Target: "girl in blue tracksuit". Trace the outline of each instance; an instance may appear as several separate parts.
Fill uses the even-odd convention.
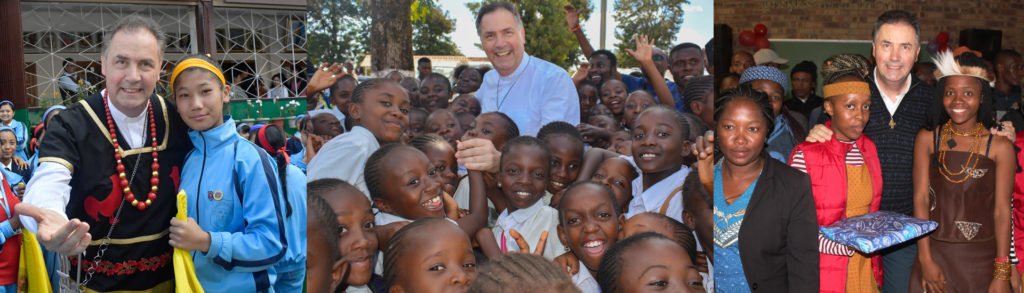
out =
[[[289,245],[285,256],[275,267],[278,278],[274,285],[275,292],[301,292],[305,278],[306,250],[306,176],[298,167],[289,163],[289,159],[286,149],[286,141],[284,129],[275,124],[269,124],[257,130],[255,143],[269,154],[275,158],[276,166],[283,192],[280,199],[280,204],[285,225],[284,235]]]
[[[229,88],[224,81],[223,74],[215,64],[204,57],[190,57],[178,63],[171,76],[170,81],[178,111],[185,123],[190,127],[189,136],[195,148],[189,153],[182,168],[180,186],[188,195],[188,221],[171,219],[170,246],[191,251],[196,273],[203,288],[209,292],[274,292],[273,285],[276,279],[275,264],[285,256],[289,244],[286,238],[280,198],[281,188],[274,162],[265,151],[237,134],[234,121],[228,116],[223,116],[223,108],[229,99]]]
[[[0,126],[4,126],[11,127],[15,133],[17,139],[16,152],[15,154],[23,160],[28,160],[28,157],[26,153],[27,143],[29,139],[27,126],[23,123],[14,119],[14,103],[8,100],[0,101]]]

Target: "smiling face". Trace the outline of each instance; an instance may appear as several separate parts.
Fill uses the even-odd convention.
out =
[[[435,173],[430,167],[428,158],[420,151],[410,147],[403,147],[395,150],[386,158],[379,163],[388,166],[383,173],[381,182],[388,182],[392,184],[384,184],[381,189],[383,194],[374,199],[377,206],[381,211],[413,220],[429,217],[443,217],[443,207],[441,197],[442,187]]]
[[[978,110],[980,106],[982,97],[981,90],[981,86],[977,78],[969,76],[950,76],[945,78],[945,85],[942,102],[946,112],[949,116],[952,123],[958,125],[965,125],[973,127],[973,125],[977,120]]]
[[[549,149],[551,154],[550,171],[550,179],[547,187],[547,191],[553,194],[557,194],[578,178],[583,158],[583,146],[582,141],[575,139],[568,135],[552,135],[546,139],[545,144]]]
[[[506,121],[498,116],[494,113],[484,113],[476,118],[465,131],[462,140],[467,140],[471,138],[480,138],[490,140],[496,149],[501,149],[507,141],[508,137]]]
[[[670,72],[672,73],[674,81],[678,84],[685,84],[686,78],[702,75],[704,68],[704,56],[700,49],[692,48],[686,48],[681,50],[678,50],[670,56]]]
[[[10,123],[14,116],[14,112],[13,107],[11,104],[3,103],[5,104],[0,104],[0,121],[1,121],[6,124],[6,123]]]
[[[645,91],[636,91],[631,93],[626,100],[623,118],[626,125],[632,126],[635,122],[636,117],[645,109],[650,106],[657,104],[651,94]]]
[[[652,238],[635,245],[622,252],[619,257],[628,261],[624,261],[618,278],[620,286],[624,292],[703,292],[703,280],[684,248],[667,239]]]
[[[510,148],[508,152],[502,155],[498,180],[502,186],[502,191],[508,204],[509,213],[519,209],[530,207],[544,196],[545,188],[548,184],[549,164],[548,156],[541,148],[531,145],[518,145]]]
[[[483,78],[479,71],[474,69],[466,69],[461,71],[457,81],[456,90],[459,94],[466,94],[477,91],[480,87]]]
[[[612,67],[610,58],[603,54],[592,54],[589,61],[591,65],[589,71],[588,79],[596,84],[600,84],[604,81],[608,80],[612,80],[611,76],[615,69]]]
[[[871,103],[869,95],[850,93],[827,98],[829,99],[824,104],[824,111],[831,116],[832,128],[835,134],[836,138],[842,141],[850,141],[858,139],[862,134],[870,114],[870,109]]]
[[[627,93],[626,85],[622,82],[617,80],[610,80],[601,85],[601,102],[611,110],[612,114],[618,117],[622,116],[624,109],[624,104]]]
[[[596,272],[599,267],[601,259],[606,251],[617,239],[620,221],[619,213],[615,210],[613,202],[604,189],[597,186],[587,184],[579,186],[573,189],[563,197],[560,207],[563,216],[558,227],[558,237],[591,272]]]
[[[199,131],[205,131],[223,124],[223,106],[229,102],[229,87],[221,83],[219,79],[210,72],[204,69],[185,70],[175,79],[174,90],[174,95],[179,114],[185,123],[192,129]]]
[[[0,131],[0,161],[9,162],[12,160],[15,154],[17,143],[17,139],[15,135],[12,131]]]
[[[442,189],[449,194],[454,194],[458,181],[458,165],[455,156],[455,152],[451,145],[440,143],[430,143],[424,152],[429,161],[430,167],[433,171],[442,185]]]
[[[339,233],[340,237],[338,245],[343,259],[349,266],[348,284],[356,286],[365,285],[370,281],[373,271],[378,249],[378,241],[375,230],[376,229],[373,212],[367,199],[360,191],[342,188],[329,191],[324,197],[334,212],[339,230],[335,233]]]
[[[750,82],[751,86],[756,90],[763,92],[768,96],[773,112],[773,117],[778,116],[782,108],[784,91],[782,85],[770,80],[754,80]]]
[[[759,160],[767,137],[768,129],[768,123],[756,104],[748,99],[738,99],[725,104],[717,122],[715,134],[721,151],[727,163],[736,166],[746,166]]]
[[[341,123],[336,116],[330,113],[322,113],[315,116],[311,119],[311,125],[312,133],[318,135],[323,136],[327,140],[341,134],[344,130],[341,125]]]
[[[880,26],[872,43],[872,52],[875,58],[876,64],[876,77],[888,83],[903,83],[909,75],[917,58],[920,51],[920,47],[917,34],[913,26],[903,22],[884,24]]]
[[[481,47],[486,54],[493,67],[501,76],[507,76],[513,73],[521,62],[524,56],[525,32],[520,24],[516,22],[515,17],[511,11],[499,8],[481,17],[480,24],[478,30],[481,42]]]
[[[334,105],[345,114],[348,115],[348,113],[344,113],[348,111],[348,105],[351,99],[352,93],[356,86],[356,83],[351,79],[340,79],[331,89],[330,102]]]
[[[451,93],[449,85],[448,86],[442,78],[426,78],[419,88],[420,92],[419,95],[421,102],[421,106],[429,112],[439,109],[444,109],[448,107],[448,102],[451,97]]]
[[[636,178],[637,174],[633,168],[625,159],[619,158],[610,158],[602,162],[590,180],[601,183],[611,189],[620,208],[620,213],[624,213],[628,208],[628,204],[632,197],[632,181]]]
[[[383,84],[365,91],[360,104],[350,104],[350,114],[355,124],[367,128],[382,143],[398,142],[408,122],[406,114],[409,110],[410,104],[408,97],[404,90],[396,84]]]
[[[115,33],[112,37],[105,54],[101,56],[101,66],[104,77],[107,94],[110,101],[117,109],[129,116],[137,116],[145,110],[149,99],[153,94],[156,83],[159,79],[162,57],[156,37],[146,29],[138,29],[134,31],[123,30]]]
[[[457,227],[446,221],[436,221],[430,225],[424,226],[418,231],[410,231],[408,242],[417,244],[415,248],[398,248],[407,250],[395,263],[397,279],[390,292],[423,292],[427,293],[440,292],[467,292],[476,274],[476,264],[470,241],[467,235]]]
[[[669,111],[664,109],[658,110],[653,111],[646,111],[637,118],[636,126],[633,131],[633,158],[639,168],[646,174],[674,172],[680,168],[684,156],[689,153],[689,145],[684,143],[688,135],[686,129],[681,129],[678,123]]]
[[[448,111],[435,111],[428,117],[426,122],[427,128],[426,127],[428,133],[433,133],[437,134],[449,142],[452,146],[456,146],[456,142],[462,135],[462,131],[458,122],[452,114]]]
[[[466,112],[478,114],[481,112],[481,107],[478,100],[474,96],[470,95],[459,95],[453,102],[450,106],[450,110],[454,113]]]

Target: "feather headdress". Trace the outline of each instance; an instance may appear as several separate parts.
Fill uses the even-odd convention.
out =
[[[936,57],[933,57],[933,62],[935,63],[937,68],[934,73],[937,80],[950,76],[956,75],[977,77],[988,82],[990,86],[994,86],[994,78],[991,78],[987,70],[983,66],[969,65],[961,65],[952,51],[947,50],[938,53]],[[965,58],[975,57],[973,56],[967,56]]]

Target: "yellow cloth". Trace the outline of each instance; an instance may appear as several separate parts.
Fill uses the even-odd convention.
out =
[[[846,218],[867,214],[870,210],[870,206],[873,195],[872,183],[868,169],[866,165],[854,166],[850,164],[846,165],[848,185],[846,209],[845,214]],[[871,267],[871,259],[859,253],[855,253],[849,260],[848,264],[847,273],[846,292],[880,292]]]
[[[204,292],[196,275],[192,258],[188,251],[177,248],[174,248],[172,259],[173,261],[175,285],[175,291],[179,293],[200,293]],[[184,190],[180,190],[177,196],[177,205],[178,211],[175,218],[183,221],[187,221],[187,197]]]
[[[23,284],[28,288],[19,288],[19,292],[40,293],[51,292],[50,282],[45,263],[40,246],[35,234],[23,228],[22,237],[21,254],[19,264],[19,273],[18,277],[19,283]],[[24,283],[20,280],[28,280]]]

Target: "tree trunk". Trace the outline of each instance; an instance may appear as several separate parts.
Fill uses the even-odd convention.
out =
[[[371,15],[370,50],[372,61],[372,69],[376,72],[387,73],[383,70],[399,69],[412,71],[413,67],[412,42],[412,29],[410,9],[413,0],[374,0],[369,2]]]

